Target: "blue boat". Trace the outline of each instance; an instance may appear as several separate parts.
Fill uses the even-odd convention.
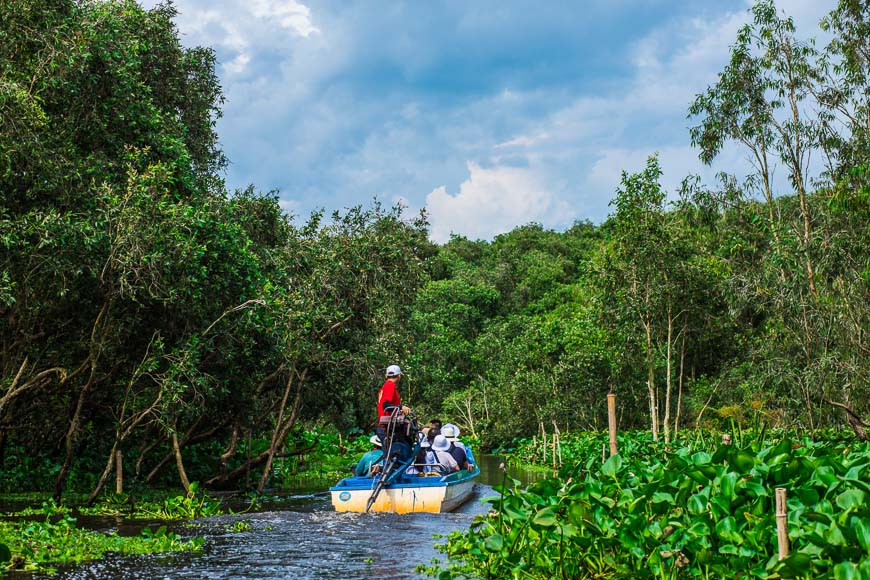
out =
[[[332,503],[337,512],[356,512],[363,513],[368,511],[400,514],[424,512],[433,513],[450,512],[469,500],[473,496],[474,480],[481,473],[473,460],[470,449],[466,448],[471,469],[459,471],[445,475],[432,473],[424,474],[407,474],[406,470],[412,460],[398,465],[394,470],[388,470],[385,478],[379,474],[372,476],[357,476],[345,478],[330,488]]]

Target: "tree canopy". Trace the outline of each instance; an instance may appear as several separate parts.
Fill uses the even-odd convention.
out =
[[[282,212],[275,192],[227,191],[221,172],[226,163],[214,128],[223,102],[212,49],[183,47],[169,2],[147,11],[133,0],[9,0],[0,9],[0,462],[24,461],[36,486],[50,481],[57,497],[70,485],[98,494],[120,449],[143,481],[196,480],[229,487],[256,468],[261,490],[275,458],[287,453],[299,424],[329,424],[344,432],[373,426],[375,393],[387,364],[399,362],[406,372],[402,396],[421,415],[447,417],[490,446],[541,431],[602,428],[606,424],[602,399],[611,390],[620,397],[621,426],[646,428],[668,440],[685,428],[733,420],[791,427],[851,426],[861,438],[870,408],[870,176],[866,32],[870,14],[864,3],[845,0],[821,23],[832,39],[823,49],[798,39],[793,22],[768,0],[756,3],[717,81],[690,104],[691,137],[703,161],[711,162],[728,142],[743,148],[755,166],[751,176],[722,175],[713,185],[688,176],[679,191],[665,191],[655,154],[638,173],[624,173],[605,223],[579,222],[561,233],[530,223],[485,242],[456,236],[441,246],[429,242],[426,218],[376,204],[300,219]],[[771,177],[774,166],[787,169],[790,190],[778,191]],[[18,485],[9,474],[0,476],[0,488]]]

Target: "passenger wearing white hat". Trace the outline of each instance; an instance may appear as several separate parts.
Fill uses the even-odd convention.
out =
[[[435,459],[435,463],[439,466],[437,468],[442,474],[447,474],[460,470],[459,466],[449,451],[450,447],[450,442],[446,439],[444,435],[437,435],[432,442],[431,447]]]
[[[463,444],[458,441],[459,429],[454,425],[449,423],[442,426],[441,431],[442,434],[450,444],[448,451],[457,463],[461,469],[469,469],[469,461],[466,450]]]
[[[457,447],[465,449],[465,445],[457,438],[460,436],[460,429],[455,425],[451,423],[447,423],[441,427],[441,433],[445,435],[445,437]]]
[[[357,464],[354,470],[355,475],[363,477],[364,476],[372,475],[373,467],[378,461],[380,461],[383,455],[381,439],[376,435],[374,435],[369,439],[373,446],[373,449],[364,454]]]

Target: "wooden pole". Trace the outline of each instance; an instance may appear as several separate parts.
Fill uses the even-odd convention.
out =
[[[778,543],[778,559],[781,560],[789,556],[789,544],[787,524],[787,497],[786,488],[779,487],[775,489],[776,505],[776,520]]]
[[[608,419],[609,427],[610,451],[610,456],[614,456],[618,453],[616,436],[617,432],[616,413],[615,394],[611,392],[607,396]]]
[[[122,454],[122,450],[116,450],[115,454],[116,474],[116,494],[123,494],[123,475]]]
[[[542,420],[540,424],[542,431],[542,453],[543,451],[542,459],[542,463],[546,466],[547,460],[547,434]]]
[[[558,433],[555,429],[551,437],[552,449],[551,448],[552,456],[552,466],[554,470],[557,466],[556,448],[557,444]]]
[[[558,464],[561,465],[562,464],[561,443],[561,433],[555,420],[553,422],[555,436],[556,436],[554,448],[554,460],[553,462],[555,468],[556,464],[556,452],[558,448]]]

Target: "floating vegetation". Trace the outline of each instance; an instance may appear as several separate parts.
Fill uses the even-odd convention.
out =
[[[453,533],[440,549],[450,557],[446,564],[436,563],[420,569],[440,578],[630,578],[634,579],[717,578],[783,578],[848,579],[870,577],[870,506],[867,502],[870,449],[866,443],[823,443],[786,438],[773,443],[747,442],[743,445],[721,445],[709,451],[689,446],[668,452],[657,445],[638,443],[601,463],[600,443],[590,436],[586,460],[522,490],[505,476],[505,484],[495,489],[502,495],[484,500],[492,503],[492,512],[475,519],[469,531]],[[791,553],[779,558],[774,489],[784,487],[787,493],[787,533]]]
[[[162,525],[155,530],[144,528],[139,536],[121,537],[114,532],[103,533],[78,527],[76,518],[64,514],[59,519],[48,518],[44,521],[0,521],[0,570],[17,570],[51,572],[59,565],[79,563],[100,558],[108,552],[131,554],[146,554],[179,551],[195,551],[200,549],[205,541],[200,538],[182,539]]]

